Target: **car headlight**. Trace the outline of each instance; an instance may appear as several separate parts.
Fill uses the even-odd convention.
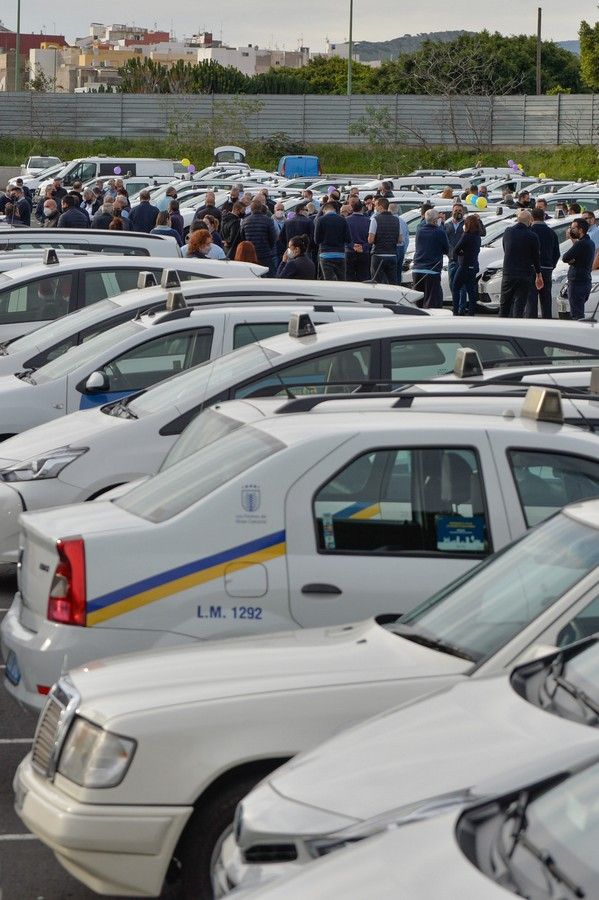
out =
[[[108,788],[116,786],[121,783],[131,763],[136,747],[136,742],[131,739],[110,733],[78,716],[71,727],[59,760],[58,772],[71,781],[85,788]]]
[[[309,852],[315,858],[329,854],[352,844],[366,839],[380,833],[414,821],[420,820],[443,814],[454,807],[461,807],[475,799],[469,789],[465,789],[387,811],[382,814],[332,834],[306,840],[306,845]]]
[[[87,452],[88,448],[82,448],[76,449],[68,447],[63,447],[0,470],[0,480],[7,482],[18,482],[54,478],[69,464]]]

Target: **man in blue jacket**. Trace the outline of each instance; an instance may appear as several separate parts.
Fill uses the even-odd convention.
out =
[[[443,262],[443,257],[449,253],[449,247],[448,238],[444,228],[438,227],[438,213],[434,208],[425,210],[424,223],[417,228],[415,239],[415,251],[412,268],[415,289],[424,293],[422,304],[423,308],[441,308],[443,304],[443,295],[441,285],[441,274]]]
[[[346,266],[345,253],[346,245],[351,242],[351,235],[345,218],[338,214],[336,210],[335,201],[329,201],[322,207],[322,215],[316,220],[314,240],[318,248],[318,259],[321,276],[325,280],[346,281]]]
[[[129,215],[129,221],[131,225],[131,230],[139,232],[150,233],[155,226],[157,217],[159,212],[158,208],[150,203],[150,193],[146,190],[142,190],[139,195],[140,199],[140,203],[132,209]]]
[[[505,230],[503,238],[504,257],[499,316],[504,317],[523,317],[533,283],[538,292],[542,290],[544,283],[541,271],[539,239],[531,229],[532,215],[530,209],[521,209],[517,215],[517,223]]]
[[[571,246],[562,257],[563,262],[569,263],[568,278],[568,297],[572,319],[579,320],[584,318],[586,302],[589,296],[592,284],[591,273],[593,263],[595,256],[595,246],[588,234],[589,223],[583,218],[576,218],[570,227],[570,236],[573,242]]]

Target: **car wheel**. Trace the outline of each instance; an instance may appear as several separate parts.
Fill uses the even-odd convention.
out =
[[[238,803],[261,779],[262,775],[257,774],[233,783],[196,808],[187,825],[175,853],[175,862],[179,869],[178,897],[182,900],[212,900],[215,896],[213,884],[213,873],[223,842],[231,832],[235,810]]]

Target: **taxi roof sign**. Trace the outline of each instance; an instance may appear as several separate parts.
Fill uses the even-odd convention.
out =
[[[316,329],[308,313],[293,313],[290,317],[288,331],[289,336],[292,337],[299,338],[314,335],[316,334]]]
[[[58,264],[59,261],[57,253],[54,248],[50,247],[45,250],[43,256],[43,265],[51,265]]]
[[[161,276],[160,287],[167,289],[178,288],[182,285],[177,271],[173,269],[164,269]]]
[[[462,347],[457,350],[453,371],[457,378],[464,378],[483,375],[483,366],[479,355],[477,351],[468,347]]]
[[[171,311],[185,308],[187,305],[182,292],[178,291],[169,291],[165,305],[166,311]]]
[[[158,285],[157,284],[156,278],[153,272],[149,271],[140,271],[138,275],[137,288],[142,289],[154,286]]]
[[[552,422],[558,424],[563,424],[564,419],[560,392],[556,389],[537,386],[531,386],[528,390],[525,397],[521,412],[521,417],[530,418],[539,421]]]

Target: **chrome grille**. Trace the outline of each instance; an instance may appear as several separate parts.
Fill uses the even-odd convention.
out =
[[[45,706],[39,718],[33,743],[32,754],[32,765],[39,774],[46,778],[52,779],[55,772],[59,754],[69,726],[79,702],[79,698],[75,691],[66,683],[61,681],[52,688]]]

